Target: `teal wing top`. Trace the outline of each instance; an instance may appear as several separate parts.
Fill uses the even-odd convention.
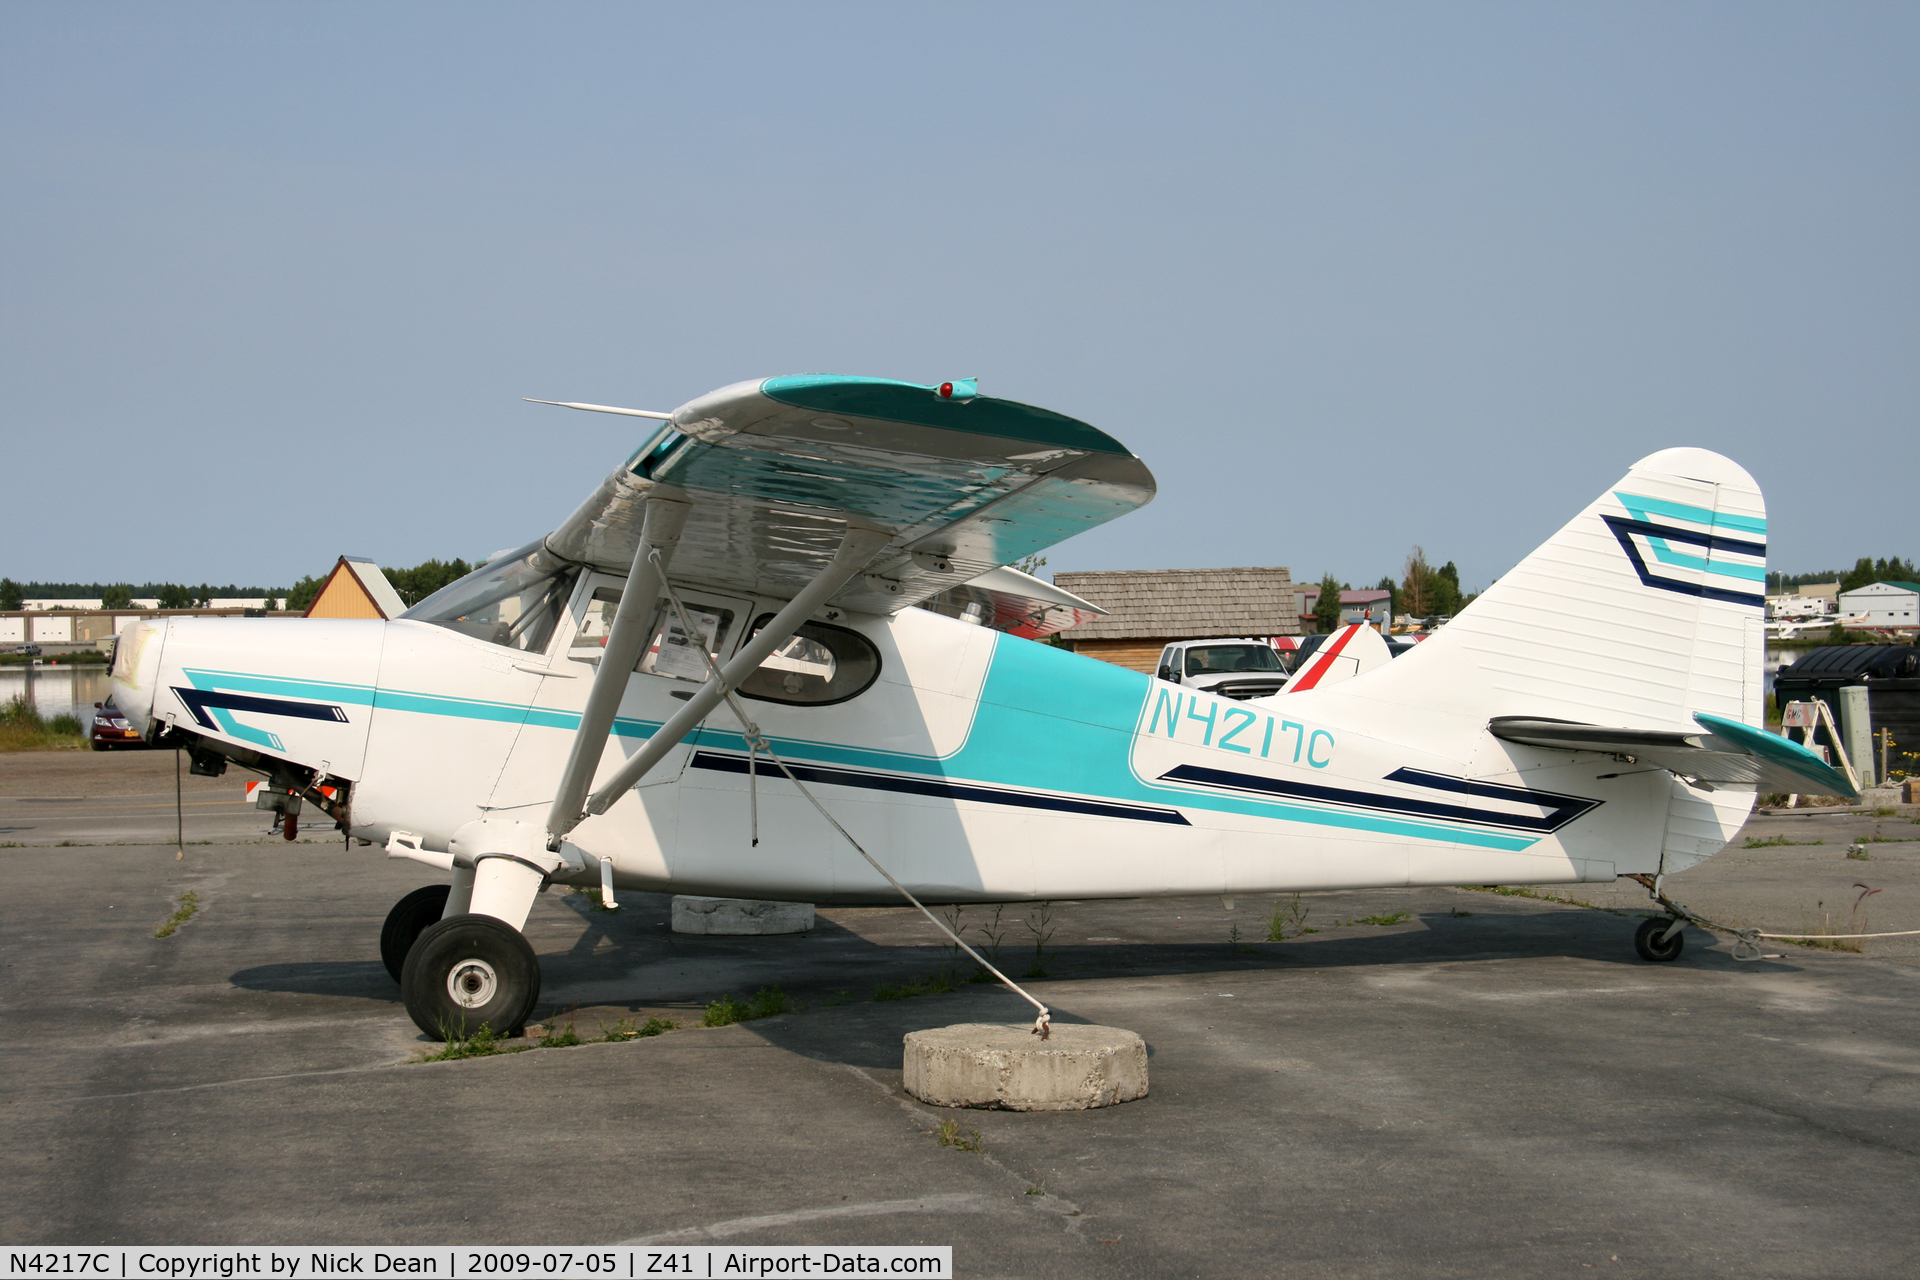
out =
[[[675,577],[719,588],[778,597],[791,596],[829,563],[849,518],[890,529],[894,536],[866,573],[838,593],[835,605],[882,614],[921,602],[1148,503],[1156,488],[1148,468],[1116,440],[1082,421],[1025,404],[983,396],[941,395],[943,388],[879,379],[808,375],[732,384],[686,404],[546,540],[550,551],[569,560],[619,572],[628,571],[640,531],[643,498],[652,490],[686,499],[693,505],[671,567]]]

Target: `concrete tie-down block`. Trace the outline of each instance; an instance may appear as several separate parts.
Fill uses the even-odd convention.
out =
[[[787,934],[808,932],[815,924],[815,907],[809,903],[676,895],[671,902],[672,931],[681,934],[743,936]]]
[[[1113,1105],[1143,1097],[1148,1093],[1147,1051],[1143,1040],[1136,1033],[1111,1027],[1055,1023],[1044,1041],[1026,1025],[963,1024],[908,1033],[904,1038],[904,1088],[915,1097],[932,1105],[1033,1111],[1086,1109]]]

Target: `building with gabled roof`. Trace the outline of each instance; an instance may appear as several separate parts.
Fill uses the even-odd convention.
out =
[[[1073,651],[1144,672],[1155,672],[1163,646],[1177,640],[1231,637],[1270,637],[1301,634],[1296,590],[1286,566],[1188,570],[1063,572],[1054,575],[1054,584],[1106,610],[1107,614],[1059,633],[1059,640]]]
[[[303,616],[311,618],[357,618],[389,619],[399,617],[406,609],[404,602],[376,564],[370,558],[341,556]]]
[[[1874,583],[1839,594],[1839,612],[1850,619],[1859,618],[1848,625],[1878,629],[1920,629],[1920,583],[1895,581]]]

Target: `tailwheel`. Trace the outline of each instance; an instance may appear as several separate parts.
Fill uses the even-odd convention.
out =
[[[1669,962],[1679,958],[1684,948],[1684,923],[1675,917],[1669,916],[1644,920],[1635,932],[1634,946],[1642,958],[1651,962]]]
[[[424,1033],[442,1039],[474,1034],[483,1024],[501,1036],[520,1032],[541,991],[538,959],[521,933],[495,917],[470,913],[438,921],[421,933],[406,957],[401,978],[403,1000],[409,1015]]]
[[[406,956],[421,933],[443,917],[451,886],[440,884],[422,887],[403,897],[389,913],[383,926],[380,939],[380,951],[385,968],[396,982],[401,981]]]

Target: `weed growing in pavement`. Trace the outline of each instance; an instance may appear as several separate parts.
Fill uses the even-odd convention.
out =
[[[1796,841],[1784,835],[1767,838],[1749,837],[1742,847],[1748,849],[1821,845],[1825,841]]]
[[[593,910],[611,912],[618,909],[606,906],[602,900],[600,887],[596,885],[592,886],[581,886],[577,885],[570,888],[570,896],[584,899],[584,905]]]
[[[1473,913],[1455,907],[1450,910],[1450,916],[1453,918],[1466,918],[1471,917]]]
[[[421,1062],[451,1061],[523,1051],[533,1046],[508,1046],[502,1042],[506,1038],[496,1034],[486,1023],[469,1035],[463,1035],[451,1025],[442,1024],[441,1033],[444,1044],[440,1050],[420,1056],[416,1061]]]
[[[706,1007],[702,1026],[717,1027],[775,1016],[795,1010],[788,998],[778,986],[759,989],[749,1001],[739,1001],[726,994]],[[647,1033],[644,1029],[638,1034],[659,1034],[656,1032]],[[649,1018],[649,1025],[656,1020]]]
[[[949,1119],[941,1122],[938,1133],[938,1140],[940,1145],[970,1152],[978,1152],[984,1150],[984,1141],[977,1129],[963,1135],[956,1120]]]
[[[1873,812],[1873,816],[1878,817],[1889,817],[1898,816],[1898,810],[1891,807],[1878,807]]]
[[[1860,953],[1865,951],[1859,940],[1845,938],[1810,937],[1797,939],[1785,939],[1794,945],[1807,948]],[[1821,911],[1821,920],[1818,926],[1803,927],[1802,933],[1812,935],[1832,934],[1836,932],[1831,919],[1831,913],[1824,910],[1824,901],[1816,901],[1816,909]],[[1858,914],[1860,907],[1871,894],[1871,889],[1861,895],[1854,905],[1852,924],[1846,929],[1846,933],[1863,933],[1868,931]]]
[[[678,1029],[679,1023],[650,1016],[644,1023],[636,1026],[631,1019],[621,1019],[610,1029],[602,1022],[602,1040],[608,1042],[624,1042],[631,1039],[657,1036],[666,1031]]]
[[[584,1039],[579,1035],[575,1026],[577,1004],[566,1012],[567,1023],[565,1029],[561,1028],[557,1018],[550,1020],[538,1042],[539,1046],[545,1048],[569,1047],[585,1043]]]
[[[944,948],[946,955],[944,970],[949,982],[948,990],[957,977],[965,953],[957,942],[949,941]],[[963,921],[963,905],[953,903],[942,914],[942,918],[956,938],[963,937],[967,926]]]
[[[1268,941],[1280,942],[1319,931],[1304,924],[1311,909],[1303,903],[1301,894],[1295,893],[1288,897],[1277,898],[1272,909],[1266,919]]]
[[[1239,924],[1235,922],[1230,929],[1229,939],[1231,951],[1236,954],[1243,953],[1255,953],[1256,949],[1252,946],[1241,941]]]
[[[173,934],[179,926],[190,920],[197,911],[199,903],[196,892],[188,891],[178,897],[176,910],[160,925],[153,936],[158,939],[167,937]]]
[[[1872,855],[1857,841],[1856,843],[1848,848],[1845,857],[1850,860],[1872,860]]]
[[[1030,909],[1024,922],[1025,926],[1034,939],[1034,959],[1032,964],[1022,976],[1029,979],[1044,979],[1050,976],[1045,966],[1047,958],[1045,948],[1053,933],[1052,912],[1053,902],[1045,901]]]
[[[745,1021],[749,1018],[749,1005],[745,1002],[736,1000],[728,994],[708,1004],[705,1010],[702,1025],[706,1027],[721,1027]]]
[[[1359,918],[1351,923],[1379,926],[1391,926],[1403,923],[1411,918],[1411,912],[1403,910],[1387,914],[1378,914]]]
[[[1855,837],[1854,844],[1885,843],[1909,843],[1892,837],[1888,837],[1876,834]]]
[[[1603,912],[1612,915],[1626,917],[1633,913],[1618,909],[1605,907],[1588,901],[1555,894],[1538,892],[1522,887],[1510,886],[1484,885],[1480,886],[1458,886],[1466,890],[1504,896],[1520,897],[1574,906]]]
[[[828,1007],[837,1007],[852,1004],[852,995],[851,990],[836,990],[831,997],[822,1003]]]
[[[1002,920],[1006,904],[995,904],[990,920],[978,927],[987,943],[986,952],[989,963],[1003,971],[1005,967],[1001,958],[1001,944],[1008,927]],[[974,973],[968,977],[967,982],[977,984],[989,984],[999,981],[986,968],[976,965]]]

